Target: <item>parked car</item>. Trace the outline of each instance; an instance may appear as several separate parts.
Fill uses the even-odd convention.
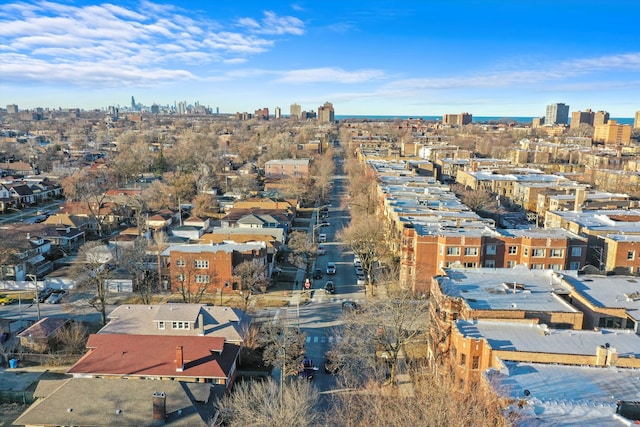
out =
[[[15,299],[5,294],[0,294],[0,305],[4,306],[5,305],[11,304],[16,301],[15,300]]]
[[[321,279],[323,277],[323,273],[321,269],[317,268],[314,271],[313,278],[316,279]]]
[[[334,294],[336,290],[335,287],[334,282],[332,281],[327,281],[324,287],[325,293],[330,294]]]
[[[56,304],[60,303],[61,299],[62,299],[63,295],[62,293],[53,293],[47,298],[45,302],[48,304]]]
[[[334,262],[329,262],[327,263],[326,272],[327,274],[332,275],[336,274],[336,267]]]
[[[326,253],[326,249],[323,245],[319,245],[317,249],[317,255],[325,255]]]
[[[34,302],[44,303],[54,291],[52,288],[46,288],[43,289],[38,292],[37,297],[34,297]]]
[[[327,240],[327,235],[323,233],[322,233],[318,235],[318,242],[323,243],[325,243]]]
[[[352,301],[344,301],[342,304],[342,310],[346,312],[356,312],[361,310],[359,306],[356,302]]]
[[[364,275],[364,269],[361,267],[356,267],[355,271],[356,273],[356,275],[361,276],[359,275]]]
[[[366,279],[364,275],[358,275],[357,278],[357,285],[366,285]]]
[[[361,261],[359,257],[357,256],[355,256],[354,259],[354,266],[357,267],[362,267]]]

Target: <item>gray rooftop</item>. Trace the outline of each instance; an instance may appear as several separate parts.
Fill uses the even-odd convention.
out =
[[[566,294],[569,290],[565,288],[556,280],[557,274],[551,270],[530,270],[524,266],[520,265],[510,269],[504,268],[499,269],[483,268],[470,269],[458,268],[443,269],[447,275],[438,279],[443,293],[451,297],[456,297],[464,299],[467,305],[474,310],[515,310],[576,313],[576,309],[556,295],[559,290]]]
[[[109,323],[102,328],[99,333],[142,335],[182,335],[195,336],[201,333],[198,322],[198,314],[203,314],[204,336],[223,337],[229,342],[241,343],[244,339],[251,319],[240,310],[228,307],[175,303],[173,304],[145,305],[123,305],[119,306],[109,314]],[[170,322],[174,321],[193,322],[195,327],[188,329],[158,329],[157,321]]]
[[[551,329],[544,325],[507,322],[485,321],[479,320],[474,322],[464,321],[456,321],[456,327],[464,336],[475,338],[485,338],[493,350],[505,350],[523,352],[582,355],[595,355],[598,347],[608,343],[610,347],[615,348],[620,357],[640,357],[640,337],[631,330],[609,330],[603,329],[599,331],[562,329]]]
[[[231,252],[235,251],[242,252],[266,248],[266,244],[262,242],[238,243],[234,243],[224,242],[226,243],[214,244],[189,244],[171,245],[160,254],[163,256],[169,256],[172,251],[175,251],[187,253],[205,253],[226,252]]]

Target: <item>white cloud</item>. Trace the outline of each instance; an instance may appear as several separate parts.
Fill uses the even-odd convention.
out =
[[[276,44],[273,36],[285,34],[301,35],[304,31],[304,24],[299,19],[289,16],[282,17],[266,11],[260,19],[246,18],[239,20],[244,24],[241,31],[237,26],[224,25],[203,17],[196,11],[187,11],[175,6],[143,1],[135,6],[125,6],[106,3],[82,6],[45,1],[37,3],[14,2],[3,5],[0,11],[0,48],[3,78],[14,82],[41,81],[57,81],[75,84],[102,82],[109,85],[121,78],[120,84],[137,84],[150,78],[153,83],[161,80],[155,76],[163,75],[175,79],[199,79],[189,67],[204,65],[208,63],[237,64],[247,61],[249,57],[266,52]],[[73,67],[84,70],[72,72]],[[94,74],[83,72],[89,68]],[[49,69],[49,73],[40,70]]]
[[[346,71],[340,68],[330,67],[323,68],[303,69],[282,72],[277,81],[287,83],[313,83],[326,82],[350,84],[355,83],[369,82],[372,80],[384,78],[385,76],[384,72],[380,70],[369,69],[352,71]]]

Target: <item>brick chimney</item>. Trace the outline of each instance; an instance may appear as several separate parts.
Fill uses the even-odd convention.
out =
[[[154,422],[160,422],[157,424],[164,424],[166,417],[166,394],[163,392],[154,392],[152,400],[153,404],[152,413],[152,418]]]
[[[177,346],[176,349],[176,372],[182,372],[184,368],[184,367],[183,346]]]

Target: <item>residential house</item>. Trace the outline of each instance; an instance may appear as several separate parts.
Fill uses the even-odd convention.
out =
[[[133,381],[125,379],[71,378],[60,380],[40,380],[34,394],[36,401],[14,421],[13,425],[41,427],[70,425],[79,426],[113,427],[130,426],[152,427],[160,425],[178,427],[208,427],[215,414],[215,406],[216,394],[211,385],[178,381]]]
[[[4,183],[0,183],[0,212],[5,212],[9,210],[9,208],[13,208],[15,205],[15,200],[12,196],[12,192]]]
[[[279,179],[287,178],[304,179],[308,178],[310,175],[310,169],[311,159],[283,159],[281,160],[270,160],[265,163],[265,178],[270,179],[274,178]]]
[[[0,265],[0,280],[9,280],[22,281],[27,280],[27,274],[33,274],[40,276],[45,274],[52,270],[52,263],[47,258],[51,251],[51,242],[40,236],[22,232],[22,227],[14,227],[16,228],[5,229],[1,231],[2,239],[11,244],[7,248],[11,255],[8,262]]]
[[[195,294],[201,293],[226,292],[240,291],[242,286],[240,278],[234,274],[234,268],[246,260],[264,268],[263,278],[267,279],[270,269],[268,262],[266,244],[262,242],[240,244],[224,243],[215,245],[209,244],[191,244],[171,245],[161,253],[162,280],[167,280],[173,290],[186,287]]]
[[[36,204],[36,198],[31,188],[27,185],[23,183],[16,183],[14,184],[7,184],[13,198],[17,199],[17,205],[21,208],[27,207]]]
[[[59,340],[57,335],[59,331],[66,327],[70,324],[70,320],[61,318],[44,317],[18,334],[22,349],[33,352],[40,353],[44,353],[50,351],[55,350]]]

